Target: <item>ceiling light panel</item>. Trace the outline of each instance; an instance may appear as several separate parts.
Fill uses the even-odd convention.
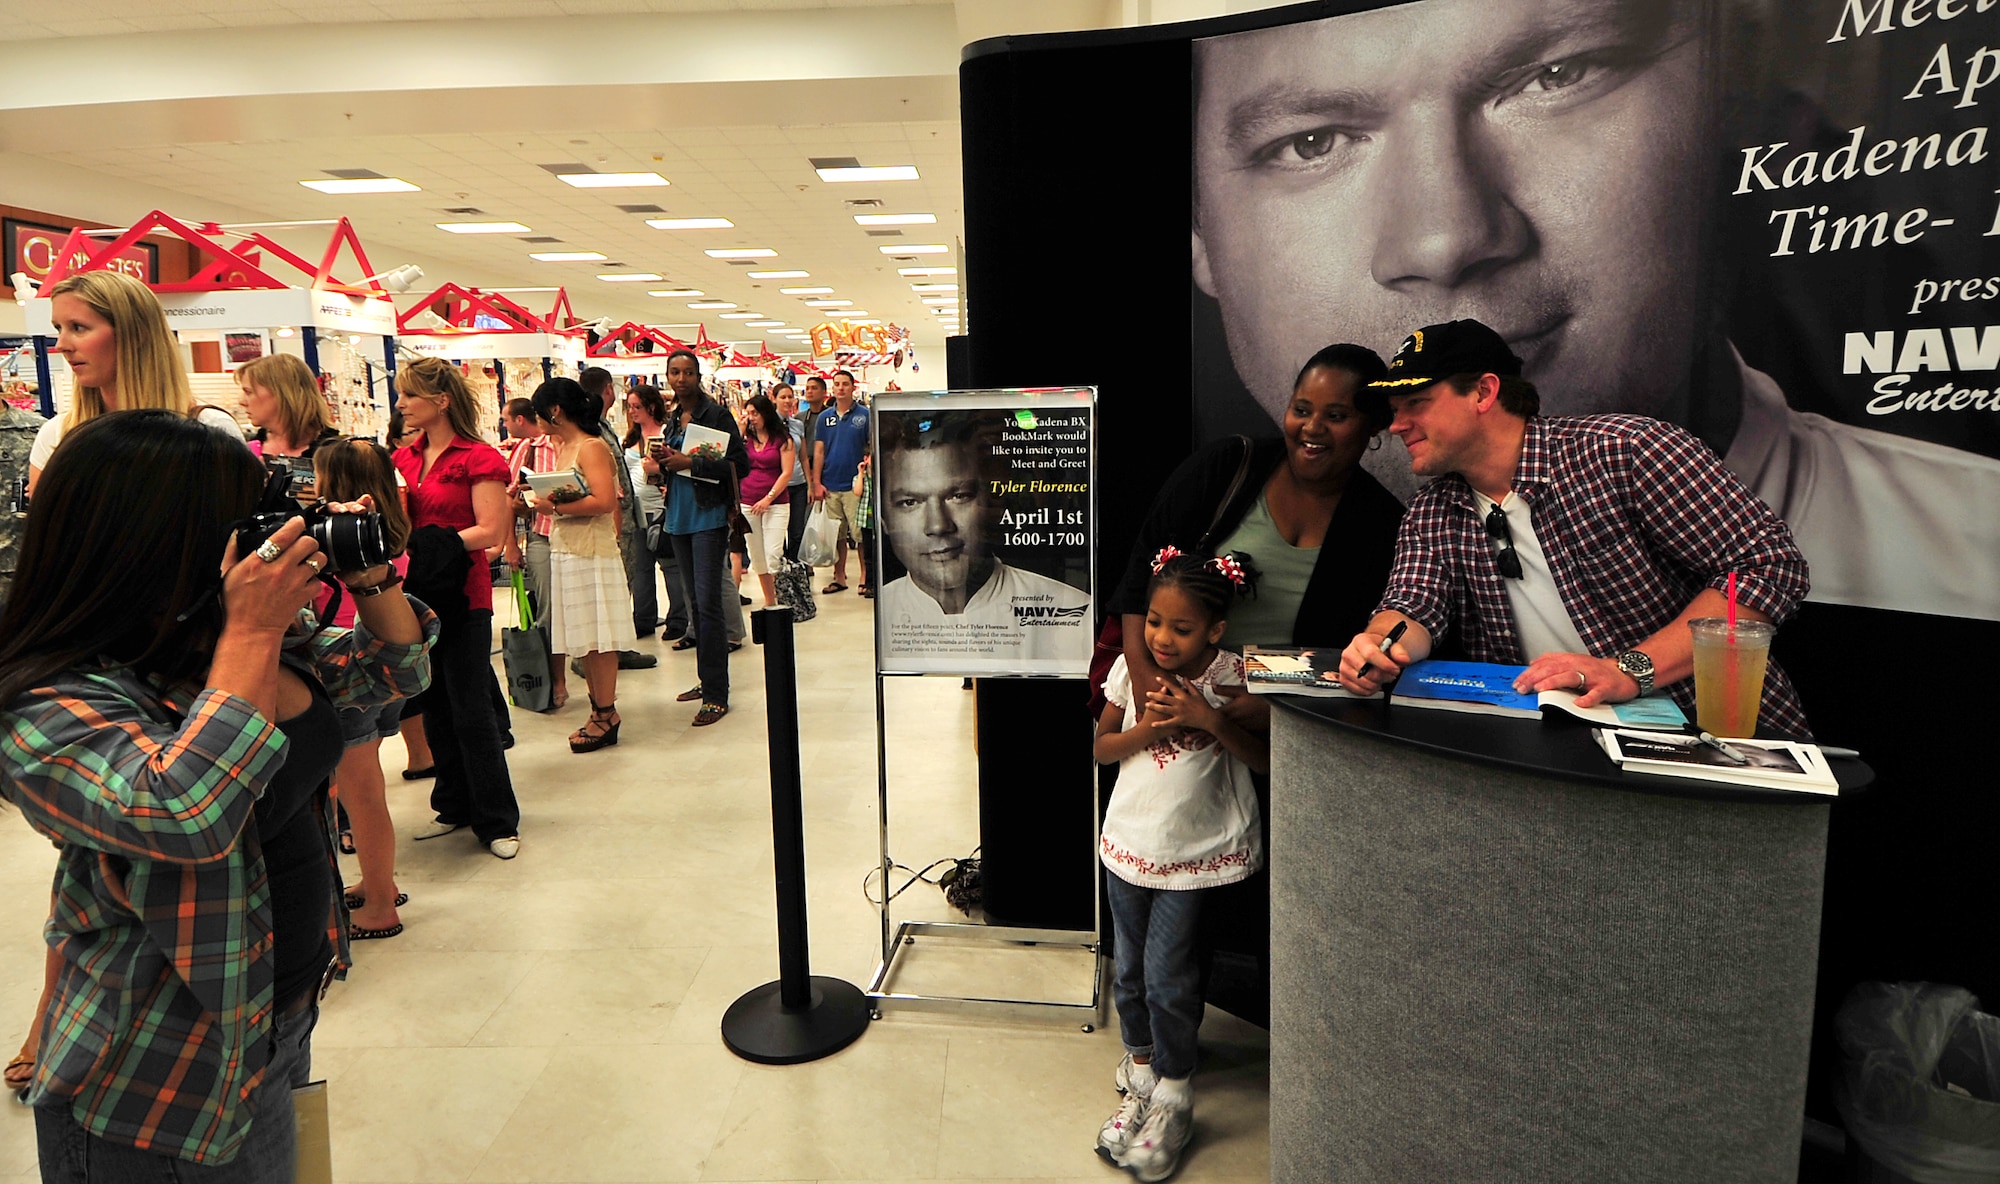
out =
[[[324,194],[335,195],[347,195],[420,192],[420,187],[407,181],[392,177],[373,178],[301,180],[300,185]]]
[[[816,299],[803,302],[810,307],[822,308],[844,307],[853,305],[853,301],[845,299]]]
[[[784,287],[780,289],[781,294],[792,295],[827,295],[833,293],[835,288],[824,286],[817,287]]]
[[[557,178],[574,187],[585,189],[644,187],[665,187],[671,183],[658,172],[581,172],[581,173],[557,173]]]
[[[853,216],[856,223],[862,226],[893,226],[931,224],[937,223],[936,215],[929,213],[898,213],[894,214],[858,214]]]
[[[810,273],[802,270],[750,271],[746,273],[748,278],[759,280],[780,279],[798,279],[809,278]]]
[[[748,322],[745,327],[763,329],[782,329],[786,328],[785,322],[769,320],[754,320]]]
[[[767,248],[720,248],[704,250],[704,254],[712,258],[723,259],[743,259],[775,257],[777,251]]]
[[[761,318],[763,314],[755,312],[728,312],[722,314],[722,319],[739,320],[748,320],[757,318]]]
[[[920,179],[916,167],[908,165],[897,166],[817,168],[816,172],[821,180],[828,183],[911,181]]]
[[[885,255],[923,255],[948,253],[950,248],[943,244],[911,244],[909,245],[884,245],[877,249]]]
[[[688,308],[695,310],[708,310],[733,309],[738,306],[732,302],[710,301],[688,303]]]
[[[585,262],[605,260],[609,257],[599,252],[579,251],[570,252],[538,252],[530,254],[530,258],[544,262]]]
[[[935,292],[940,293],[954,293],[959,290],[959,286],[955,284],[937,283],[910,284],[912,290],[921,293]]]
[[[646,225],[657,230],[693,230],[734,228],[734,223],[728,219],[717,217],[688,217],[684,218],[663,218],[646,220]]]
[[[647,294],[652,297],[681,298],[698,298],[706,295],[703,291],[696,289],[668,289],[666,290],[650,290]]]
[[[659,282],[665,278],[661,275],[652,273],[612,273],[608,274],[599,274],[596,278],[608,282]]]
[[[905,277],[938,276],[954,276],[958,273],[956,267],[948,266],[935,266],[931,267],[908,267],[899,269],[899,274]]]
[[[457,234],[480,234],[503,233],[521,234],[532,233],[532,227],[516,222],[494,221],[492,222],[455,222],[434,224],[438,229]]]

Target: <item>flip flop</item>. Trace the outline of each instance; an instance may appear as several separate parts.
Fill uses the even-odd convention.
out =
[[[362,892],[351,892],[344,895],[343,900],[345,907],[352,911],[360,910],[365,904],[366,894]],[[408,894],[399,891],[393,902],[393,907],[400,908],[406,905],[409,900]]]
[[[428,778],[435,776],[435,765],[417,769],[407,769],[402,771],[401,775],[404,780],[413,781]]]
[[[838,580],[836,580],[820,590],[822,594],[832,594],[847,590],[848,585]]]
[[[405,926],[400,922],[388,927],[379,929],[369,929],[356,925],[350,924],[348,928],[348,939],[352,941],[392,938],[403,932]]]
[[[355,854],[356,852],[352,831],[347,829],[342,829],[338,836],[338,850],[343,854]]]
[[[695,648],[698,643],[694,640],[684,636],[679,640],[675,642],[671,648],[674,651],[682,651]]]
[[[6,1089],[17,1091],[24,1091],[32,1085],[37,1056],[22,1053],[9,1061],[4,1068]],[[26,1074],[16,1073],[25,1068]]]
[[[705,702],[692,721],[692,726],[703,727],[716,723],[728,713],[729,708],[725,705],[710,703]]]

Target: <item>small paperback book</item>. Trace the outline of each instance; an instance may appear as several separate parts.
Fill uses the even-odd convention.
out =
[[[1246,686],[1252,694],[1283,694],[1321,697],[1364,698],[1342,689],[1337,680],[1337,671],[1342,651],[1337,648],[1270,647],[1247,645],[1243,647]]]
[[[1540,718],[1545,711],[1557,711],[1608,727],[1679,730],[1687,723],[1685,715],[1669,696],[1660,693],[1617,704],[1603,704],[1588,708],[1578,706],[1576,692],[1562,689],[1526,694],[1513,690],[1513,682],[1527,667],[1484,663],[1425,660],[1408,666],[1395,685],[1390,701],[1395,705],[1524,718]]]
[[[680,451],[692,457],[721,460],[726,456],[729,438],[725,432],[698,424],[688,424]],[[714,484],[719,483],[716,478],[694,476],[691,470],[681,470],[678,475],[693,480]]]
[[[1599,744],[1624,771],[1660,776],[1673,776],[1760,787],[1837,795],[1838,785],[1820,750],[1814,745],[1790,741],[1739,739],[1726,740],[1729,747],[1751,763],[1739,766],[1725,754],[1689,735],[1605,728],[1595,733]]]
[[[563,488],[573,488],[588,497],[592,492],[580,469],[574,467],[544,472],[522,470],[522,479],[541,499]]]

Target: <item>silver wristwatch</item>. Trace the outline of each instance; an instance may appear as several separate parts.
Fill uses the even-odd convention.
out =
[[[1639,650],[1627,650],[1617,655],[1616,662],[1621,672],[1634,679],[1642,696],[1650,693],[1654,685],[1654,663],[1648,655]]]

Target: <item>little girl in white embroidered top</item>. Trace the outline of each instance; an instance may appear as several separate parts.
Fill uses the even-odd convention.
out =
[[[1224,714],[1225,689],[1245,686],[1243,658],[1218,647],[1230,607],[1254,578],[1247,556],[1197,557],[1167,547],[1154,559],[1144,631],[1149,654],[1166,676],[1165,685],[1136,700],[1125,658],[1120,655],[1104,681],[1107,704],[1098,722],[1094,758],[1121,768],[1102,826],[1100,849],[1116,943],[1114,994],[1126,1054],[1114,1076],[1124,1101],[1099,1132],[1098,1153],[1146,1182],[1172,1174],[1192,1131],[1192,1076],[1203,1005],[1195,948],[1201,907],[1210,890],[1247,878],[1263,865],[1259,812],[1250,772],[1268,770],[1268,736],[1247,730]]]

